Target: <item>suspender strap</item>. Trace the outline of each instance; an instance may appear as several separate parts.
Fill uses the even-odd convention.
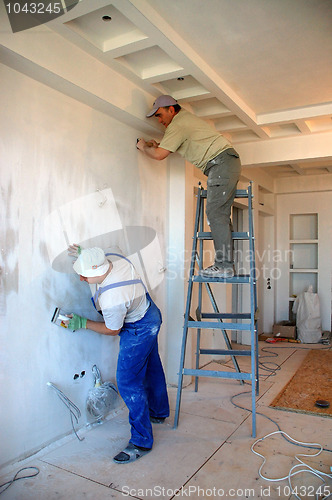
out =
[[[142,284],[145,288],[144,284],[141,279],[134,279],[132,280],[128,280],[110,284],[104,287],[100,287],[97,291],[94,296],[94,301],[96,302],[100,294],[101,294],[110,289],[116,288],[128,285],[138,284]]]
[[[110,289],[116,288],[128,285],[141,284],[144,288],[147,294],[147,290],[144,283],[141,279],[132,279],[111,284],[104,287],[99,287],[94,296],[92,300],[94,307],[97,302],[99,296],[104,292]],[[133,268],[133,265],[129,259],[120,254],[114,253],[106,253],[105,256],[116,256],[125,259]]]

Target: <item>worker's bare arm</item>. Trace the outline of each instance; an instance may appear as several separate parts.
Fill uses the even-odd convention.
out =
[[[99,322],[93,321],[88,319],[87,321],[86,328],[91,330],[97,333],[105,335],[114,336],[118,335],[121,330],[122,329],[116,330],[112,330],[108,328],[104,322]]]
[[[140,151],[144,153],[149,157],[156,160],[162,160],[166,158],[172,152],[160,147],[159,146],[159,145],[156,141],[152,140],[148,142],[147,142],[143,139],[139,139],[136,146]]]

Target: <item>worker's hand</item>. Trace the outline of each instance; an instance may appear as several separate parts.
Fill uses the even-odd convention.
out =
[[[160,145],[153,139],[149,140],[151,141],[146,141],[142,138],[138,139],[137,138],[137,143],[136,145],[137,149],[138,149],[143,152],[145,146],[148,147],[152,147],[156,148]]]
[[[86,329],[87,319],[87,318],[82,317],[73,313],[73,314],[69,316],[68,327],[71,331],[75,331],[79,329]]]
[[[68,255],[76,258],[81,254],[82,248],[82,247],[77,244],[72,244],[71,246],[70,244],[67,250],[68,250]]]
[[[146,141],[142,138],[138,138],[140,139],[137,139],[136,148],[141,151],[143,151],[144,147],[145,146],[147,145]]]

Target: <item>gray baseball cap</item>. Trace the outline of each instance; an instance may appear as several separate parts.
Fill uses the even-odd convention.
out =
[[[153,104],[153,109],[145,116],[148,117],[152,117],[157,111],[160,107],[166,107],[178,104],[177,102],[172,96],[168,95],[162,95],[157,98]]]

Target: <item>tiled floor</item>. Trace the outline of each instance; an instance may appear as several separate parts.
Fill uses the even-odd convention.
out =
[[[174,410],[166,423],[162,425],[154,425],[155,444],[152,452],[135,463],[120,466],[112,462],[112,457],[127,444],[130,433],[126,409],[122,410],[113,418],[89,431],[79,431],[86,438],[80,442],[74,437],[63,444],[45,450],[32,458],[8,468],[0,479],[0,485],[11,478],[20,467],[34,466],[41,470],[36,477],[17,481],[1,495],[1,500],[37,500],[80,499],[95,500],[132,498],[145,499],[189,498],[194,499],[229,498],[296,499],[290,493],[288,479],[270,482],[260,477],[258,472],[263,460],[250,450],[255,440],[251,435],[251,413],[242,408],[235,407],[231,401],[232,396],[249,391],[250,385],[241,386],[239,381],[201,378],[198,393],[194,392],[192,385],[183,390],[179,427],[173,430]],[[279,354],[277,358],[264,358],[265,352],[261,352],[260,362],[275,362],[281,367],[274,375],[269,371],[260,370],[260,394],[257,400],[257,439],[277,430],[277,425],[267,418],[275,421],[282,430],[298,441],[317,443],[328,449],[332,449],[332,419],[277,410],[267,406],[292,376],[306,355],[308,347],[285,344],[276,348],[260,342],[260,349],[264,347]],[[278,433],[256,444],[255,450],[268,458],[260,473],[269,478],[286,477],[291,467],[296,464],[295,455],[301,453],[316,454],[316,450],[299,447],[288,442]],[[298,498],[316,500],[314,489],[321,485],[320,499],[332,492],[332,480],[325,476],[325,484],[312,473],[298,473],[292,480],[293,486],[297,486]],[[302,459],[314,468],[327,474],[331,473],[332,453],[324,450],[319,456]],[[243,394],[232,399],[237,405],[250,408],[250,395]],[[212,363],[208,369],[234,370],[229,360],[226,364]],[[244,371],[248,370],[250,359],[239,356],[240,367]],[[169,394],[173,411],[175,406],[176,388],[169,388]]]

